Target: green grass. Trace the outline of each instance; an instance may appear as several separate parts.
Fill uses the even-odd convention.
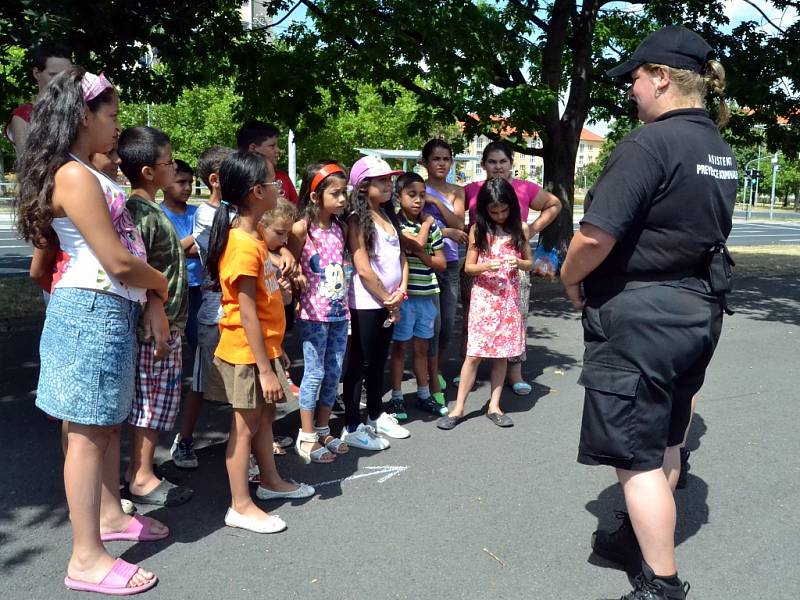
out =
[[[731,251],[737,264],[734,271],[736,278],[772,275],[800,275],[800,245],[789,245],[785,246],[762,246],[732,247]],[[2,319],[27,319],[43,317],[45,309],[40,288],[27,277],[0,278],[0,314]],[[547,283],[537,279],[537,285],[543,285]]]
[[[735,278],[754,276],[800,274],[800,245],[772,245],[768,246],[747,246],[731,247],[730,251],[736,263],[734,274]]]

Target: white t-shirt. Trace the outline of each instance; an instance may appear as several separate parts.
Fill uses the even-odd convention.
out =
[[[207,259],[210,234],[217,208],[207,203],[200,205],[194,215],[192,235],[195,241],[203,268],[202,301],[197,314],[198,322],[205,325],[217,325],[221,315],[221,292],[211,291],[211,280],[207,268]]]
[[[58,217],[53,219],[52,226],[58,237],[61,250],[68,256],[54,277],[54,288],[79,288],[94,289],[112,293],[133,301],[146,303],[146,289],[130,286],[108,274],[73,222],[67,217]],[[112,221],[120,241],[132,255],[146,262],[147,258],[145,246],[132,218],[126,207],[125,195],[122,189],[107,177],[84,163],[74,156],[70,155],[74,160],[82,165],[95,176],[101,186]]]

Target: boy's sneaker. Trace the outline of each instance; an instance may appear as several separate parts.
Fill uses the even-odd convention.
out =
[[[176,467],[184,469],[195,469],[199,467],[199,462],[193,447],[193,443],[191,440],[187,441],[182,439],[180,434],[177,434],[171,447],[171,456]]]
[[[688,472],[690,467],[688,460],[691,452],[685,448],[680,448],[680,471],[676,487],[676,489],[682,489],[686,488],[688,479]]]
[[[628,594],[622,597],[621,600],[685,600],[690,587],[689,582],[681,582],[676,576],[676,584],[671,584],[659,578],[656,578],[651,568],[643,560],[641,563],[641,572],[635,576],[633,581],[634,589]]]
[[[388,413],[392,415],[399,421],[404,421],[408,419],[407,409],[406,408],[403,399],[391,399],[388,404]]]
[[[621,522],[620,526],[614,531],[598,530],[592,534],[591,545],[595,554],[609,561],[622,566],[630,573],[634,573],[638,571],[642,562],[642,555],[628,513],[624,511],[616,511],[615,515]]]
[[[446,406],[446,401],[443,392],[436,392],[432,394],[432,397],[436,402],[439,406],[444,407]]]
[[[437,416],[446,416],[449,412],[447,408],[438,404],[436,400],[432,397],[424,398],[417,397],[417,405],[419,409]]]
[[[404,439],[410,437],[410,432],[405,428],[398,424],[398,419],[394,416],[384,412],[375,421],[369,420],[367,421],[367,425],[373,428],[378,433],[394,439]]]
[[[377,451],[386,449],[390,447],[390,442],[377,434],[374,428],[362,423],[358,427],[354,432],[348,432],[346,428],[342,431],[340,439],[348,444],[349,446],[372,451]]]

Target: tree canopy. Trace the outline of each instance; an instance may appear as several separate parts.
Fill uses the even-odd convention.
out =
[[[570,208],[572,199],[574,163],[581,130],[588,119],[633,118],[623,90],[605,79],[603,72],[631,52],[645,34],[663,25],[682,23],[700,32],[716,50],[729,75],[729,95],[742,110],[731,122],[731,139],[745,143],[752,139],[753,125],[764,125],[768,148],[796,157],[798,148],[800,23],[746,22],[732,26],[725,15],[724,0],[646,0],[638,2],[595,0],[478,0],[275,0],[268,5],[272,14],[305,5],[308,18],[281,31],[258,27],[248,31],[239,20],[239,0],[214,0],[179,4],[142,0],[132,3],[88,4],[74,0],[46,4],[25,0],[8,0],[0,5],[0,43],[5,49],[29,47],[42,38],[61,38],[75,48],[77,61],[104,70],[122,86],[126,99],[176,99],[181,89],[226,78],[233,82],[243,112],[309,131],[321,129],[330,115],[340,109],[351,110],[360,90],[353,82],[395,82],[395,87],[381,87],[382,100],[392,105],[404,90],[413,94],[419,107],[412,127],[423,133],[438,124],[463,123],[467,137],[481,132],[493,138],[503,133],[522,152],[544,157],[544,182]],[[32,92],[24,62],[5,51],[0,68],[12,76],[4,78],[0,96],[10,100]],[[563,245],[571,232],[570,209],[543,236],[546,245]],[[158,50],[160,69],[143,69],[139,63],[146,45]],[[763,13],[763,6],[799,9],[798,0],[773,0],[750,4]],[[537,132],[543,140],[542,148],[528,148],[520,136],[524,132]]]

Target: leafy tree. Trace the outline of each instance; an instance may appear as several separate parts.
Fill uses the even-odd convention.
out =
[[[651,0],[637,3],[639,10],[632,10],[629,2],[554,0],[499,0],[493,3],[445,0],[433,3],[421,0],[299,0],[306,8],[310,21],[291,27],[282,37],[283,46],[273,47],[291,72],[302,72],[307,87],[329,89],[336,98],[352,94],[342,83],[350,80],[393,81],[415,93],[428,112],[421,116],[437,122],[464,121],[467,138],[481,132],[495,139],[509,129],[540,132],[543,147],[530,149],[517,135],[507,138],[520,152],[543,156],[545,184],[569,207],[572,199],[575,158],[581,130],[588,118],[633,118],[622,91],[603,78],[605,70],[630,53],[645,34],[665,24],[684,23],[700,32],[718,51],[731,74],[729,90],[740,104],[754,110],[735,119],[733,126],[738,135],[747,136],[753,123],[765,123],[770,145],[797,146],[796,126],[800,111],[791,86],[797,84],[800,23],[785,29],[775,26],[768,31],[751,22],[742,24],[726,34],[722,28],[728,24],[722,1]],[[569,209],[544,235],[545,244],[564,246],[572,230]],[[293,87],[287,96],[300,101],[291,107],[303,112],[302,87]],[[776,127],[776,114],[789,118],[789,128]],[[272,3],[273,10],[288,8],[293,2],[283,0]],[[777,8],[798,4],[787,0],[772,0]],[[267,83],[280,96],[278,85]],[[305,98],[315,103],[313,94]]]
[[[800,21],[785,27],[745,22],[728,31],[723,0],[647,0],[634,2],[601,0],[477,0],[273,0],[268,7],[274,14],[291,6],[305,5],[309,19],[271,38],[265,28],[244,29],[239,18],[240,0],[206,0],[194,3],[134,2],[88,3],[76,0],[46,3],[29,0],[7,0],[0,4],[0,69],[11,69],[14,76],[0,80],[0,102],[6,115],[15,98],[32,96],[33,87],[24,65],[8,60],[9,47],[28,48],[42,39],[61,39],[75,47],[77,61],[93,69],[103,69],[122,87],[123,99],[162,102],[176,98],[183,88],[231,79],[244,113],[295,126],[303,119],[310,132],[321,128],[337,108],[350,109],[359,93],[355,81],[372,83],[392,81],[415,95],[420,105],[412,128],[418,132],[430,131],[435,124],[463,122],[467,138],[479,133],[497,138],[503,130],[538,132],[544,142],[542,148],[529,148],[519,136],[508,138],[521,152],[543,156],[545,184],[571,207],[575,159],[581,129],[587,120],[632,116],[622,90],[604,79],[603,72],[631,51],[645,34],[664,24],[683,23],[700,32],[718,51],[730,74],[729,96],[752,111],[742,112],[731,125],[734,135],[751,139],[753,124],[765,125],[768,149],[796,156],[800,140],[796,133],[800,107],[796,92],[800,70]],[[570,211],[564,211],[557,223],[543,233],[544,244],[564,246],[571,232]],[[157,49],[161,69],[143,69],[139,62],[146,46]],[[391,106],[400,95],[399,89],[382,89],[383,101]],[[771,0],[769,6],[798,8],[798,0]],[[323,106],[327,97],[334,108],[326,115],[313,112]],[[777,116],[786,119],[786,126],[779,126]],[[757,9],[767,4],[750,2]]]
[[[218,85],[186,89],[171,103],[156,104],[149,107],[150,117],[150,124],[165,131],[171,139],[174,157],[194,165],[199,154],[212,145],[235,146],[235,134],[240,123],[237,113],[240,98],[236,96],[231,86]],[[148,105],[143,103],[128,103],[122,102],[120,110],[120,124],[124,127],[147,124]]]
[[[390,83],[379,86],[362,83],[354,85],[357,91],[353,106],[338,107],[327,90],[322,92],[322,107],[301,118],[295,132],[298,145],[298,167],[327,156],[349,164],[353,163],[360,155],[356,148],[361,147],[419,150],[431,136],[443,137],[459,145],[463,144],[456,124],[434,127],[430,130],[420,131],[417,119],[420,108],[415,95]],[[388,92],[395,101],[387,105],[380,94]],[[320,128],[317,124],[318,120],[323,123]]]

